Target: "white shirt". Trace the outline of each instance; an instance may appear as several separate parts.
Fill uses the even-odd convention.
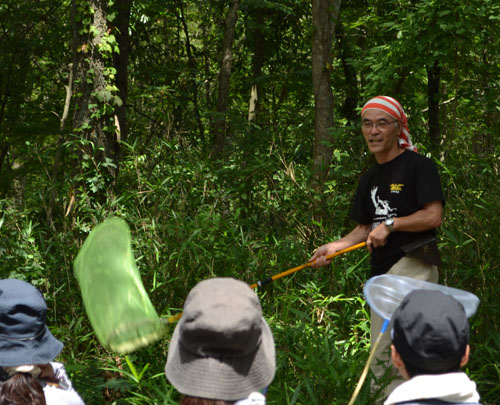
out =
[[[418,375],[405,382],[399,386],[392,392],[384,403],[384,405],[393,405],[404,401],[428,399],[438,399],[450,402],[478,403],[480,398],[476,390],[476,384],[463,372],[433,375]]]
[[[73,388],[70,380],[65,371],[63,364],[55,362],[50,362],[51,365],[54,371],[54,376],[60,381],[60,387],[58,387],[48,384],[43,387],[43,389],[47,405],[85,405],[84,402],[79,395]]]
[[[248,398],[240,400],[235,403],[235,405],[265,405],[266,403],[266,397],[262,394],[258,392],[252,392]]]

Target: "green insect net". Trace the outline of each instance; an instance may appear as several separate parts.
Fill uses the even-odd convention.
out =
[[[143,286],[132,251],[130,231],[125,221],[117,218],[111,218],[96,226],[92,231],[81,248],[74,262],[74,270],[79,283],[83,300],[88,317],[95,332],[101,344],[106,348],[112,351],[123,354],[128,353],[159,340],[168,329],[168,321],[163,319],[159,318]]]

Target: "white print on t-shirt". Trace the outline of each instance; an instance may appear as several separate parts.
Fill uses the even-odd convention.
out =
[[[378,187],[378,186],[372,188],[371,193],[371,198],[375,208],[375,216],[379,216],[388,217],[391,212],[396,211],[396,208],[391,208],[388,201],[387,200],[383,200],[377,195]]]

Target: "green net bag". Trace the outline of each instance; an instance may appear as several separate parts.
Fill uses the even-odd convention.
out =
[[[132,251],[130,231],[125,221],[117,218],[111,218],[96,226],[92,231],[81,248],[74,262],[74,269],[81,291],[82,297],[88,317],[100,343],[106,348],[112,351],[123,354],[128,353],[158,340],[164,335],[168,328],[168,321],[159,318],[143,286]]]

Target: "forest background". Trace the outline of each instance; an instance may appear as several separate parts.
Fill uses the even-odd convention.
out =
[[[305,262],[317,246],[345,234],[352,226],[348,213],[359,176],[372,162],[360,133],[358,110],[369,97],[381,94],[392,95],[405,106],[414,143],[437,163],[447,199],[445,219],[438,236],[443,259],[441,283],[476,293],[482,301],[472,321],[472,356],[466,372],[476,381],[484,404],[500,403],[500,372],[497,359],[500,348],[498,289],[500,275],[499,230],[500,194],[499,177],[500,97],[500,4],[495,0],[345,0],[243,0],[217,1],[179,0],[25,0],[0,1],[0,276],[29,280],[43,291],[49,306],[48,322],[56,336],[66,344],[61,357],[86,403],[175,403],[179,396],[162,374],[170,337],[126,357],[105,351],[98,343],[86,317],[71,263],[91,229],[110,215],[124,218],[131,227],[135,254],[142,279],[156,309],[162,316],[179,312],[190,288],[204,278],[229,275],[251,283]],[[337,258],[331,267],[304,271],[278,281],[259,292],[265,315],[276,337],[278,372],[267,397],[270,404],[345,404],[351,396],[369,351],[367,306],[361,290],[369,274],[367,251],[358,250]],[[360,395],[359,403],[370,403],[367,383]]]

